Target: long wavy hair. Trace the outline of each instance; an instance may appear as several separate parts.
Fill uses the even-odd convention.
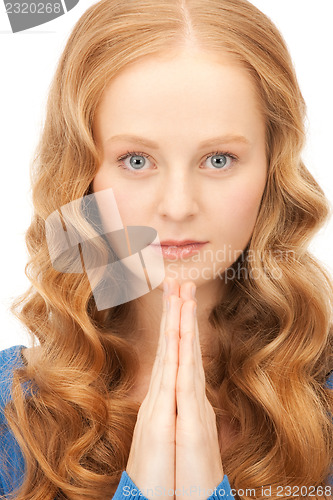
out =
[[[135,380],[140,362],[128,336],[137,323],[134,304],[129,302],[101,311],[97,309],[86,274],[60,272],[51,266],[45,232],[45,219],[60,207],[91,192],[91,184],[102,158],[93,135],[94,116],[105,87],[127,65],[147,55],[158,54],[193,43],[207,50],[231,54],[249,71],[255,83],[265,116],[268,178],[251,240],[243,253],[231,267],[234,272],[226,297],[210,312],[209,323],[216,331],[219,347],[214,358],[204,358],[207,394],[216,412],[218,431],[223,418],[228,418],[239,430],[231,446],[222,453],[223,467],[234,489],[256,488],[258,498],[264,498],[261,486],[272,486],[272,499],[300,495],[300,485],[311,497],[320,498],[322,490],[327,481],[333,456],[332,394],[324,385],[332,366],[332,308],[333,286],[329,273],[308,250],[309,242],[330,216],[330,205],[322,190],[302,161],[301,154],[305,139],[304,124],[306,109],[285,42],[271,20],[246,0],[102,0],[89,8],[76,23],[60,58],[49,92],[44,126],[31,167],[32,195],[34,210],[26,241],[30,257],[25,270],[32,287],[12,303],[12,311],[24,324],[31,338],[32,346],[41,345],[32,361],[14,372],[12,399],[6,406],[5,415],[23,453],[26,468],[24,480],[15,497],[19,500],[66,498],[73,500],[111,498],[126,467],[139,405],[126,397]],[[26,397],[20,383],[31,380],[38,389]],[[249,497],[238,491],[236,499]]]

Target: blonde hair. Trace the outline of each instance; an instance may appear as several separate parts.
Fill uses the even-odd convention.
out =
[[[51,266],[45,235],[45,220],[52,212],[68,202],[88,194],[101,159],[93,137],[93,120],[105,86],[128,64],[146,55],[160,54],[193,42],[204,49],[229,53],[247,68],[256,83],[266,121],[267,134],[268,178],[252,237],[242,256],[232,266],[235,273],[226,298],[211,311],[209,322],[216,330],[219,346],[216,356],[205,363],[207,394],[216,411],[218,430],[225,415],[232,420],[240,432],[222,456],[223,468],[233,488],[257,488],[257,498],[262,498],[261,485],[272,485],[272,498],[287,497],[286,490],[279,494],[277,487],[325,486],[333,454],[332,393],[324,387],[326,377],[332,366],[332,281],[327,271],[308,251],[309,242],[327,219],[330,208],[322,190],[302,162],[301,153],[305,138],[304,129],[305,106],[286,45],[277,29],[267,17],[246,0],[102,0],[88,9],[77,22],[62,53],[49,93],[46,118],[32,167],[34,216],[25,238],[31,256],[25,271],[31,282],[31,288],[13,303],[12,310],[29,331],[34,346],[39,339],[41,348],[36,358],[15,372],[11,402],[6,405],[5,415],[23,453],[26,466],[24,482],[16,495],[17,500],[37,499],[52,500],[59,493],[70,499],[111,499],[126,466],[139,405],[126,398],[137,374],[139,360],[126,334],[135,327],[135,313],[132,302],[102,311],[97,310],[86,274],[60,273]],[[39,391],[24,398],[20,382],[33,380]]]

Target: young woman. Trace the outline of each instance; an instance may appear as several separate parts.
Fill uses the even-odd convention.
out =
[[[0,491],[6,498],[27,499],[100,499],[130,497],[255,498],[331,498],[330,471],[333,451],[332,414],[332,280],[307,249],[310,241],[329,216],[329,203],[302,161],[305,107],[286,45],[272,22],[246,0],[103,0],[89,8],[75,26],[62,55],[50,91],[44,128],[38,148],[33,176],[34,216],[26,238],[31,257],[26,271],[33,285],[12,307],[31,334],[33,347],[16,346],[1,352],[1,412]],[[150,292],[110,307],[99,307],[86,272],[66,272],[53,264],[47,239],[48,217],[77,200],[107,192],[112,193],[124,227],[149,227],[157,231],[165,276]],[[99,216],[105,226],[113,222],[114,213],[99,209]]]

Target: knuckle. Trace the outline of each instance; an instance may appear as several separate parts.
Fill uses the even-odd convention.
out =
[[[159,425],[155,425],[152,423],[153,424],[149,426],[149,440],[155,442],[159,440],[160,434],[160,427]],[[156,423],[158,423],[157,421]]]
[[[169,378],[163,377],[162,381],[161,382],[160,390],[164,393],[169,391],[170,389],[170,383]]]
[[[195,368],[195,361],[194,359],[190,359],[186,360],[180,359],[179,363],[179,367],[183,368],[182,369],[182,371],[186,369],[191,369],[191,370]]]
[[[160,391],[164,392],[168,392],[176,390],[175,389],[175,381],[177,366],[177,362],[173,362],[169,364],[171,364],[173,369],[165,371],[162,377],[162,379],[160,385]]]
[[[193,330],[182,330],[182,336],[185,337],[189,338],[189,339],[193,340],[195,336]]]
[[[178,364],[176,360],[170,356],[167,356],[163,361],[163,363],[164,367],[171,368],[177,368],[178,366]]]
[[[187,395],[194,395],[195,393],[195,388],[193,384],[186,384],[177,381],[176,389],[178,393],[179,393]]]
[[[166,382],[164,381],[161,382],[160,391],[162,393],[164,393],[168,391],[168,386]]]
[[[190,308],[192,308],[196,306],[197,304],[197,300],[195,299],[191,299],[186,302],[189,304],[190,304]]]
[[[171,338],[178,334],[178,330],[174,328],[168,328],[166,329],[164,334],[166,338]]]

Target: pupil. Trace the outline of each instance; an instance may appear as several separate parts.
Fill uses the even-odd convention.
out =
[[[142,162],[143,158],[144,157],[138,156],[133,156],[130,161],[132,167],[137,169],[138,167],[139,169],[142,165],[136,162]]]
[[[223,167],[226,163],[226,159],[225,155],[217,155],[213,156],[213,162],[219,161],[222,163],[218,163],[214,165],[220,168]]]

